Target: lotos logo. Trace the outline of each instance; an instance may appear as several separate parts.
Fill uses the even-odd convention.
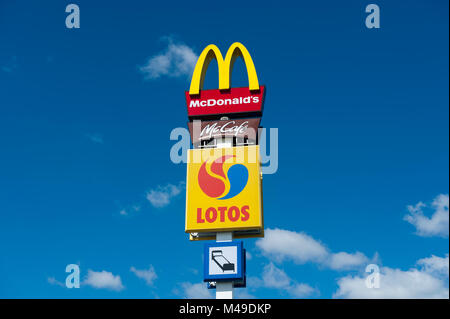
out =
[[[235,197],[244,189],[247,184],[249,175],[248,170],[245,165],[239,164],[231,165],[225,173],[224,168],[225,161],[235,157],[235,155],[224,155],[211,162],[207,160],[201,165],[198,175],[198,183],[201,189],[207,196],[221,200],[229,199]]]

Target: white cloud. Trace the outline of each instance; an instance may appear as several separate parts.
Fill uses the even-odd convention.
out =
[[[426,272],[438,277],[439,276],[445,277],[449,278],[449,254],[445,254],[447,255],[444,257],[440,257],[433,255],[431,257],[418,260],[417,264]]]
[[[256,299],[256,297],[250,293],[248,292],[248,288],[240,288],[238,289],[234,289],[233,296],[233,298],[238,299]]]
[[[415,226],[417,235],[426,237],[435,236],[447,237],[449,234],[449,194],[439,194],[433,201],[431,205],[434,210],[433,216],[429,217],[425,216],[422,209],[428,206],[421,202],[413,206],[414,205],[410,205],[407,207],[409,214],[404,216],[404,220],[405,220]]]
[[[304,298],[310,296],[317,295],[319,294],[318,290],[312,287],[307,284],[302,283],[298,283],[293,285],[288,288],[288,291],[290,295],[296,298]]]
[[[321,243],[310,236],[302,232],[297,232],[279,229],[267,229],[265,232],[265,237],[256,241],[256,246],[260,248],[263,254],[270,259],[280,262],[286,259],[293,260],[295,263],[302,264],[309,262],[313,262],[335,270],[347,270],[357,268],[366,263],[368,259],[365,255],[359,252],[352,254],[344,252],[332,253]]]
[[[84,279],[83,284],[91,286],[98,289],[107,289],[117,291],[124,290],[121,279],[119,275],[115,276],[110,272],[104,270],[99,272],[88,270],[87,277]]]
[[[265,266],[263,272],[262,277],[262,281],[265,287],[267,288],[284,289],[290,286],[291,282],[291,280],[284,271],[276,267],[273,263],[269,263],[269,264]]]
[[[338,279],[338,289],[333,296],[335,298],[352,298],[375,299],[379,298],[384,299],[411,298],[449,298],[448,279],[448,263],[447,266],[447,279],[437,277],[433,275],[427,267],[436,268],[442,270],[442,260],[437,261],[436,257],[418,260],[424,266],[420,268],[413,268],[406,271],[384,267],[380,268],[380,275],[379,288],[366,288],[366,276],[349,276]]]
[[[141,208],[139,205],[134,205],[132,207],[120,210],[119,214],[123,216],[127,216],[131,214],[132,213],[139,212]]]
[[[318,290],[304,283],[298,283],[290,278],[283,270],[277,267],[272,263],[268,263],[264,268],[262,274],[261,279],[257,277],[250,277],[248,280],[248,286],[257,288],[258,287],[262,287],[267,288],[276,289],[283,292],[286,292],[290,295],[295,298],[302,298],[310,296],[319,294]]]
[[[98,144],[102,144],[104,143],[102,135],[101,135],[97,133],[90,133],[86,134],[86,137],[94,143]]]
[[[193,273],[193,274],[198,275],[199,271],[198,269],[194,268],[189,268],[188,270]]]
[[[162,76],[177,77],[182,76],[191,75],[195,66],[198,57],[191,48],[183,44],[175,43],[172,39],[168,38],[168,45],[166,49],[159,54],[155,55],[148,59],[147,63],[139,68],[144,75],[146,79],[156,79]]]
[[[18,68],[17,59],[17,57],[16,56],[12,56],[6,64],[1,66],[0,69],[4,72],[8,73],[12,73],[14,71]]]
[[[190,299],[209,299],[213,298],[211,291],[206,287],[206,283],[199,283],[193,284],[189,282],[183,282],[182,284],[181,282],[182,293],[185,298]]]
[[[168,184],[165,186],[159,186],[155,189],[149,191],[146,196],[147,200],[156,208],[161,208],[166,206],[170,204],[171,199],[176,196],[179,195],[184,187],[184,182],[180,182],[178,185]]]
[[[252,254],[248,251],[246,249],[246,260],[251,260],[252,258]]]
[[[130,270],[132,272],[139,278],[143,279],[146,283],[147,285],[152,286],[154,282],[157,277],[157,275],[152,265],[150,265],[149,269],[139,270],[134,267],[131,267]]]
[[[328,254],[327,249],[322,244],[306,234],[275,228],[277,229],[265,229],[265,237],[260,239],[255,244],[261,249],[263,254],[280,262],[286,259],[291,259],[300,264],[310,261],[321,261],[325,259]]]
[[[50,277],[48,278],[47,279],[48,283],[62,287],[66,287],[65,284],[59,281],[55,278],[54,277]]]
[[[351,254],[344,252],[340,252],[338,253],[334,253],[330,255],[327,263],[330,268],[336,270],[347,270],[356,268],[368,262],[368,258],[363,254],[359,252],[353,253],[355,254]]]
[[[174,289],[174,293],[181,296],[182,298],[191,299],[211,299],[215,298],[215,289],[209,289],[206,287],[206,283],[197,283],[193,284],[189,282],[184,282],[180,284],[182,290],[180,293],[179,289]],[[247,288],[237,288],[232,290],[234,295],[233,298],[238,299],[256,299],[256,297],[248,292]]]
[[[128,215],[128,212],[124,209],[122,209],[119,213],[119,214],[124,216]]]

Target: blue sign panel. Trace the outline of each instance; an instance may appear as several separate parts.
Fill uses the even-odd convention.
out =
[[[204,249],[204,282],[219,281],[240,281],[242,282],[245,276],[245,256],[242,241],[234,241],[230,242],[218,242],[205,244]]]

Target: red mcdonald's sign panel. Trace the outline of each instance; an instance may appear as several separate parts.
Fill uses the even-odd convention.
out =
[[[248,87],[236,88],[232,88],[226,91],[222,91],[218,89],[214,90],[202,90],[198,95],[192,96],[186,91],[186,98],[188,114],[189,117],[193,117],[220,114],[243,113],[250,113],[261,114],[263,110],[263,102],[265,91],[265,87],[261,85],[258,91],[250,91]]]

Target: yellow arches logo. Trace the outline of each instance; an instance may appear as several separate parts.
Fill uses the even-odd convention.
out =
[[[253,61],[248,51],[241,43],[235,42],[229,47],[224,60],[220,51],[217,46],[212,44],[207,46],[202,52],[199,57],[194,70],[191,82],[189,93],[191,95],[198,95],[203,86],[205,75],[210,62],[215,58],[217,60],[219,79],[219,90],[225,90],[230,89],[232,71],[234,63],[237,57],[241,56],[243,59],[247,69],[247,71],[250,91],[259,90],[259,83]]]

